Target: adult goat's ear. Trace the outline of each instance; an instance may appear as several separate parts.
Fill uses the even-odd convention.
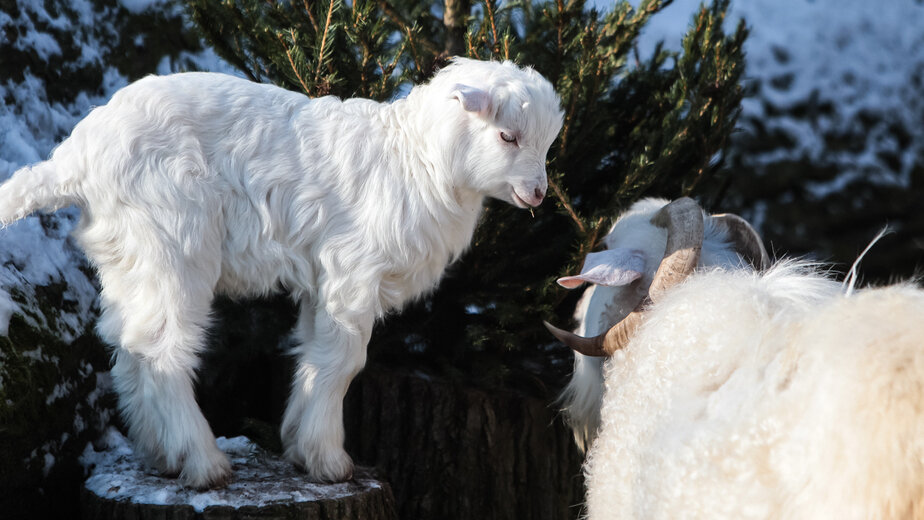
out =
[[[639,249],[614,248],[595,253],[589,253],[586,257],[580,274],[571,276],[562,277],[557,280],[558,284],[569,289],[575,288],[586,282],[609,286],[619,286],[626,285],[642,277],[645,267],[645,260],[644,253]]]
[[[482,116],[488,115],[491,110],[491,97],[488,91],[467,85],[461,84],[456,84],[450,95],[458,100],[466,111],[476,113]]]

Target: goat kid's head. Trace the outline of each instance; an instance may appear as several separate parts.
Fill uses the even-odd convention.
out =
[[[668,290],[688,277],[700,263],[706,219],[711,220],[710,225],[720,228],[735,253],[758,270],[769,266],[769,258],[758,234],[744,219],[732,214],[705,216],[701,208],[691,199],[681,198],[663,206],[649,221],[653,225],[666,230],[666,243],[663,255],[646,294],[641,296],[634,309],[620,321],[612,325],[605,333],[589,338],[582,337],[545,323],[550,332],[567,346],[584,355],[598,357],[611,356],[615,351],[626,347],[637,329],[644,320],[646,309]],[[645,277],[644,251],[618,247],[587,255],[581,274],[559,278],[558,283],[567,288],[575,288],[585,282],[612,287],[626,286]]]
[[[561,129],[563,117],[559,99],[551,84],[532,68],[521,68],[510,62],[486,62],[457,58],[430,83],[440,82],[449,110],[458,132],[452,139],[456,143],[453,169],[463,174],[466,186],[478,192],[502,200],[521,208],[540,205],[545,195],[548,184],[545,165],[548,151]]]

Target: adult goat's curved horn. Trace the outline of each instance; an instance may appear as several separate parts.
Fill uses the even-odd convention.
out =
[[[545,321],[543,323],[550,333],[564,344],[577,352],[586,356],[597,357],[611,357],[615,351],[627,344],[632,335],[641,323],[641,304],[621,321],[603,334],[592,337],[584,337],[556,327]]]
[[[699,262],[704,234],[704,219],[702,210],[696,202],[689,198],[683,197],[670,203],[660,210],[651,220],[653,224],[667,229],[667,242],[664,256],[653,279],[648,296],[654,301],[666,290],[681,282],[693,272]]]
[[[631,313],[604,333],[595,337],[585,338],[557,328],[546,323],[547,327],[553,335],[569,347],[582,354],[597,357],[611,356],[615,351],[624,348],[640,325],[644,316],[644,308],[652,301],[656,301],[661,294],[687,277],[695,268],[699,261],[703,239],[703,214],[701,209],[692,199],[684,197],[676,200],[663,207],[650,221],[655,225],[667,229],[667,242],[664,255],[649,289],[649,296],[643,299]]]
[[[762,270],[768,268],[770,263],[769,256],[759,235],[756,231],[746,220],[735,214],[728,213],[711,216],[711,218],[725,226],[730,240],[735,250],[757,270]]]

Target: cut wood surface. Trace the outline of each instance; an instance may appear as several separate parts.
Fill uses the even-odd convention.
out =
[[[82,490],[82,519],[87,520],[136,519],[269,519],[339,520],[344,519],[369,520],[393,520],[397,518],[392,491],[387,483],[377,478],[371,469],[358,467],[352,481],[334,484],[311,483],[288,462],[257,447],[245,437],[219,438],[219,447],[228,454],[233,466],[234,476],[228,487],[200,492],[184,488],[175,480],[158,475],[136,458],[128,441],[113,429],[105,437],[105,449],[96,452],[89,448],[83,457],[84,464],[91,468],[91,473]]]

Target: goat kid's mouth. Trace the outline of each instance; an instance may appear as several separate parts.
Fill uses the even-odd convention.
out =
[[[528,209],[532,207],[538,207],[544,198],[544,194],[537,189],[535,192],[529,195],[520,195],[514,187],[511,191],[511,198],[515,206],[516,206],[522,209]]]

